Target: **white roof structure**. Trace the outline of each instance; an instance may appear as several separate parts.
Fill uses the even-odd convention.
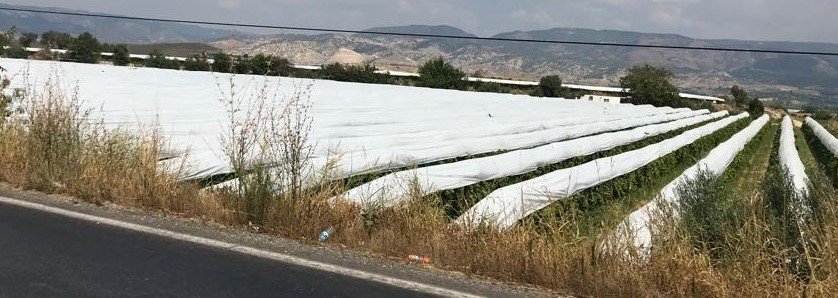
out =
[[[727,100],[722,99],[722,98],[710,96],[698,95],[686,93],[680,93],[679,96],[683,98],[692,99],[702,100],[716,102],[724,102]]]

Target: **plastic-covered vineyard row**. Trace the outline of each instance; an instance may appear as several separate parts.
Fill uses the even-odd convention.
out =
[[[820,124],[815,120],[811,118],[807,117],[805,120],[805,124],[811,128],[813,133],[826,148],[836,157],[838,157],[838,139],[834,136]]]
[[[715,176],[721,175],[745,147],[765,126],[769,120],[769,116],[763,115],[737,134],[710,151],[707,156],[685,171],[677,178],[663,188],[658,197],[630,214],[625,222],[617,228],[613,237],[626,249],[636,248],[642,256],[648,255],[651,246],[653,233],[651,219],[662,212],[662,206],[669,206],[677,207],[680,200],[677,191],[682,185],[696,178],[703,171]],[[677,208],[670,208],[675,213],[671,215],[677,216]]]
[[[806,196],[809,191],[809,179],[805,171],[805,167],[800,158],[799,153],[796,147],[795,142],[794,130],[790,116],[786,116],[782,119],[780,141],[778,152],[779,161],[788,172],[795,190],[800,197]]]
[[[347,191],[342,197],[356,203],[390,206],[401,201],[414,191],[417,183],[422,196],[444,190],[454,189],[494,179],[518,175],[533,171],[542,166],[553,164],[575,157],[588,155],[677,130],[707,121],[724,117],[729,114],[725,111],[709,114],[704,114],[674,121],[638,127],[633,129],[601,134],[548,144],[530,149],[518,150],[496,155],[433,166],[419,168],[392,173]]]
[[[735,122],[748,117],[747,112],[730,117],[693,129],[673,138],[639,149],[600,159],[574,167],[563,169],[526,181],[501,188],[494,191],[485,198],[473,206],[457,219],[458,223],[469,225],[476,225],[484,223],[503,228],[511,227],[519,220],[557,201],[565,198],[585,189],[590,188],[638,169],[666,155],[691,144],[701,138],[711,134]]]
[[[273,100],[284,101],[301,88],[309,91],[313,121],[310,138],[315,148],[313,166],[317,168],[336,156],[342,157],[335,176],[351,175],[445,158],[539,145],[562,138],[555,131],[587,131],[563,137],[578,137],[586,134],[606,131],[625,129],[625,120],[662,116],[685,117],[689,110],[620,104],[603,104],[561,99],[547,99],[518,95],[469,92],[400,86],[376,85],[288,78],[264,78],[257,76],[220,74],[57,62],[2,59],[2,63],[12,78],[13,88],[37,85],[54,76],[60,77],[61,81],[78,86],[79,96],[90,109],[108,125],[125,127],[157,125],[176,152],[189,152],[184,178],[198,178],[230,172],[219,141],[220,136],[226,131],[228,112],[220,98],[234,85],[237,98],[266,96]],[[263,85],[269,94],[258,94]]]

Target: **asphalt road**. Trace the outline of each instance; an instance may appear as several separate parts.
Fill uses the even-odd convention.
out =
[[[41,212],[0,203],[0,297],[130,296],[135,297],[187,296],[216,297],[412,297],[426,295],[374,282],[198,245]]]

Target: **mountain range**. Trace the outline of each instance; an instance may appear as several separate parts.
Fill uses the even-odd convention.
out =
[[[673,71],[677,84],[685,91],[719,95],[726,94],[733,84],[749,87],[756,96],[781,98],[805,104],[838,106],[838,57],[823,56],[659,49],[531,43],[394,36],[365,34],[322,34],[316,35],[286,34],[254,37],[241,40],[233,47],[218,46],[238,53],[256,53],[281,54],[300,64],[321,64],[330,62],[371,63],[385,69],[398,70],[414,70],[424,61],[437,56],[443,57],[465,70],[487,76],[518,79],[536,79],[542,75],[556,74],[571,82],[605,85],[616,85],[627,68],[645,63],[663,66]],[[505,38],[679,46],[838,52],[838,44],[817,43],[695,39],[680,35],[571,28],[555,28],[546,30],[507,32],[492,37]],[[431,33],[443,35],[474,36],[460,29],[448,26],[412,26],[374,28],[367,31],[420,34]]]

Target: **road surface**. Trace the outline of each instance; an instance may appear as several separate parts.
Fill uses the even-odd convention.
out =
[[[108,226],[0,203],[0,297],[61,296],[127,296],[158,297],[162,296],[241,297],[270,297],[283,296],[306,297],[412,297],[428,295],[374,282],[223,250]]]

